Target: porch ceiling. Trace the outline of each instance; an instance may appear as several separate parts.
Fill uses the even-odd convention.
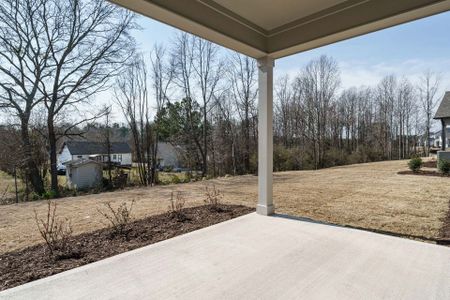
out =
[[[268,55],[274,58],[278,58],[392,26],[442,12],[450,10],[450,0],[293,0],[182,0],[109,0],[115,3],[139,13],[199,36],[226,47],[256,58]]]

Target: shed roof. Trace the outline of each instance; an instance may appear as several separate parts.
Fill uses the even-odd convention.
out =
[[[134,11],[204,38],[221,45],[255,58],[267,56],[278,58],[325,45],[360,35],[450,10],[450,0],[289,0],[171,0],[109,0]]]
[[[86,155],[101,154],[105,154],[108,152],[105,143],[86,141],[68,141],[64,143],[63,148],[65,144],[72,155]],[[124,153],[131,153],[131,149],[128,143],[122,142],[112,142],[111,145],[111,154]]]
[[[90,164],[101,165],[103,164],[101,163],[93,160],[87,159],[78,159],[69,161],[63,163],[64,165],[69,166],[73,168],[74,167],[79,167]]]
[[[434,117],[434,119],[450,118],[450,91],[447,91],[444,96],[438,108]]]

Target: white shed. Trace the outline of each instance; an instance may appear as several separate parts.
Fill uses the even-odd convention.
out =
[[[69,161],[65,163],[66,169],[67,186],[70,188],[79,189],[85,189],[94,187],[102,184],[103,170],[103,165],[99,162],[87,159],[81,159]]]

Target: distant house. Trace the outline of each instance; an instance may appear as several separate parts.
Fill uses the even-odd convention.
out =
[[[62,165],[63,163],[82,159],[85,160],[94,160],[98,162],[108,162],[108,153],[106,145],[103,143],[87,141],[67,141],[62,146],[58,155],[58,165]],[[132,158],[131,149],[127,142],[113,142],[111,145],[111,162],[124,166],[131,166],[132,162]]]
[[[433,147],[437,148],[441,148],[442,146],[442,131],[440,130],[430,134],[430,145]],[[447,137],[450,137],[450,128],[446,128],[446,148],[450,147],[450,138]]]
[[[89,159],[75,159],[77,160],[68,161],[64,163],[66,169],[67,187],[75,189],[85,189],[94,187],[98,186],[102,183],[103,171],[103,167],[102,163]]]
[[[441,134],[441,138],[439,140],[439,145],[444,152],[449,146],[449,131],[447,127],[450,123],[450,91],[447,91],[444,96],[440,103],[435,115],[433,119],[442,121],[441,122],[441,131],[437,132]]]
[[[181,166],[181,162],[180,155],[181,149],[180,147],[176,147],[169,143],[163,142],[159,142],[158,145],[158,150],[157,154],[158,164],[159,166],[165,168],[163,167],[179,168],[183,166]]]

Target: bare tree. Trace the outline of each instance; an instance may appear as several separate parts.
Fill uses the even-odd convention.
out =
[[[175,69],[174,84],[180,88],[183,99],[180,103],[182,108],[183,116],[185,119],[187,128],[183,128],[182,133],[189,135],[190,144],[195,145],[196,153],[191,153],[187,152],[190,161],[192,157],[197,157],[200,155],[201,159],[202,169],[204,169],[203,165],[205,164],[204,158],[206,157],[202,144],[201,139],[198,134],[196,108],[198,103],[195,101],[194,86],[195,85],[193,76],[194,72],[194,56],[193,52],[194,44],[194,38],[190,35],[186,33],[182,33],[177,36],[172,46],[172,55],[174,58],[174,65]],[[169,112],[171,107],[173,109],[178,107],[169,103],[166,112]],[[185,145],[190,149],[192,145]],[[183,140],[186,140],[183,136]]]
[[[140,183],[143,185],[148,185],[151,165],[150,161],[152,156],[151,152],[153,141],[152,130],[150,122],[150,110],[147,84],[148,82],[147,67],[142,56],[136,56],[126,71],[118,77],[114,91],[115,100],[119,105],[126,120],[131,130],[133,138],[135,154],[137,160]]]
[[[319,59],[311,61],[302,72],[297,79],[297,83],[305,100],[305,105],[308,112],[308,125],[310,132],[310,137],[312,137],[314,146],[313,155],[316,168],[323,167],[323,163],[325,151],[326,135],[327,126],[329,121],[329,111],[335,96],[336,90],[340,83],[339,72],[336,61],[328,56],[321,56]]]
[[[46,62],[51,70],[49,76],[41,78],[40,87],[44,96],[44,103],[47,110],[47,130],[50,156],[51,184],[52,190],[58,193],[58,187],[56,159],[57,139],[63,135],[58,133],[55,124],[59,114],[70,108],[76,110],[78,105],[93,100],[93,96],[107,88],[111,78],[119,74],[125,63],[133,52],[133,42],[129,35],[129,30],[133,28],[133,14],[104,1],[90,0],[70,0],[66,1],[48,0],[43,2],[42,12],[39,16],[43,25],[42,37],[49,45],[49,58]]]
[[[243,161],[244,159],[244,168],[245,172],[250,172],[251,138],[251,120],[255,118],[256,114],[256,107],[255,102],[258,90],[257,89],[257,70],[256,61],[249,57],[236,53],[235,53],[229,57],[229,80],[231,84],[233,96],[236,102],[237,111],[242,122],[243,134],[243,142],[245,146]]]
[[[208,171],[208,138],[209,132],[208,115],[214,105],[214,100],[219,87],[218,85],[219,81],[223,74],[224,64],[218,55],[218,46],[210,42],[194,36],[193,41],[193,52],[194,60],[193,69],[195,70],[197,83],[200,90],[201,100],[201,108],[203,120],[202,137],[203,138],[202,165],[202,176],[206,176]]]
[[[152,82],[156,103],[156,116],[154,122],[154,139],[152,148],[151,169],[151,183],[153,184],[157,182],[157,161],[159,137],[160,137],[159,119],[161,112],[166,104],[169,100],[169,89],[171,86],[174,76],[175,69],[173,57],[172,56],[168,62],[167,59],[166,50],[160,46],[155,46],[150,56],[151,64],[151,74]]]
[[[110,189],[112,186],[112,167],[111,154],[112,150],[111,135],[111,126],[110,122],[111,112],[111,105],[110,107],[106,107],[104,108],[105,114],[105,120],[104,137],[103,135],[104,141],[104,145],[106,149],[107,157],[108,182],[108,185]],[[103,161],[103,156],[102,159]]]
[[[436,94],[439,88],[440,79],[438,75],[430,71],[426,71],[423,75],[418,89],[420,97],[422,109],[425,117],[425,147],[426,155],[429,156],[430,146],[430,139],[431,123],[433,118],[433,114],[437,104],[436,98]]]
[[[5,109],[20,120],[21,139],[25,161],[24,162],[26,176],[30,181],[35,191],[41,195],[44,191],[44,185],[36,163],[33,158],[33,151],[29,134],[30,126],[30,120],[34,108],[42,102],[43,96],[39,87],[41,81],[49,77],[51,72],[48,60],[50,58],[51,46],[45,37],[46,24],[42,17],[46,1],[40,0],[25,0],[21,1],[11,0],[6,0],[0,2],[0,108]]]
[[[192,137],[197,147],[201,157],[202,163],[202,176],[206,176],[208,171],[208,146],[209,128],[208,117],[215,104],[214,100],[219,88],[219,83],[224,71],[224,64],[218,54],[218,46],[197,37],[191,36],[187,34],[180,34],[175,41],[173,54],[175,57],[175,64],[176,70],[175,83],[181,88],[185,99],[189,102],[195,102],[199,103],[202,114],[202,135],[200,141],[194,134]],[[197,95],[193,92],[198,90],[198,98],[202,101],[196,102]],[[193,122],[189,123],[193,126]]]

